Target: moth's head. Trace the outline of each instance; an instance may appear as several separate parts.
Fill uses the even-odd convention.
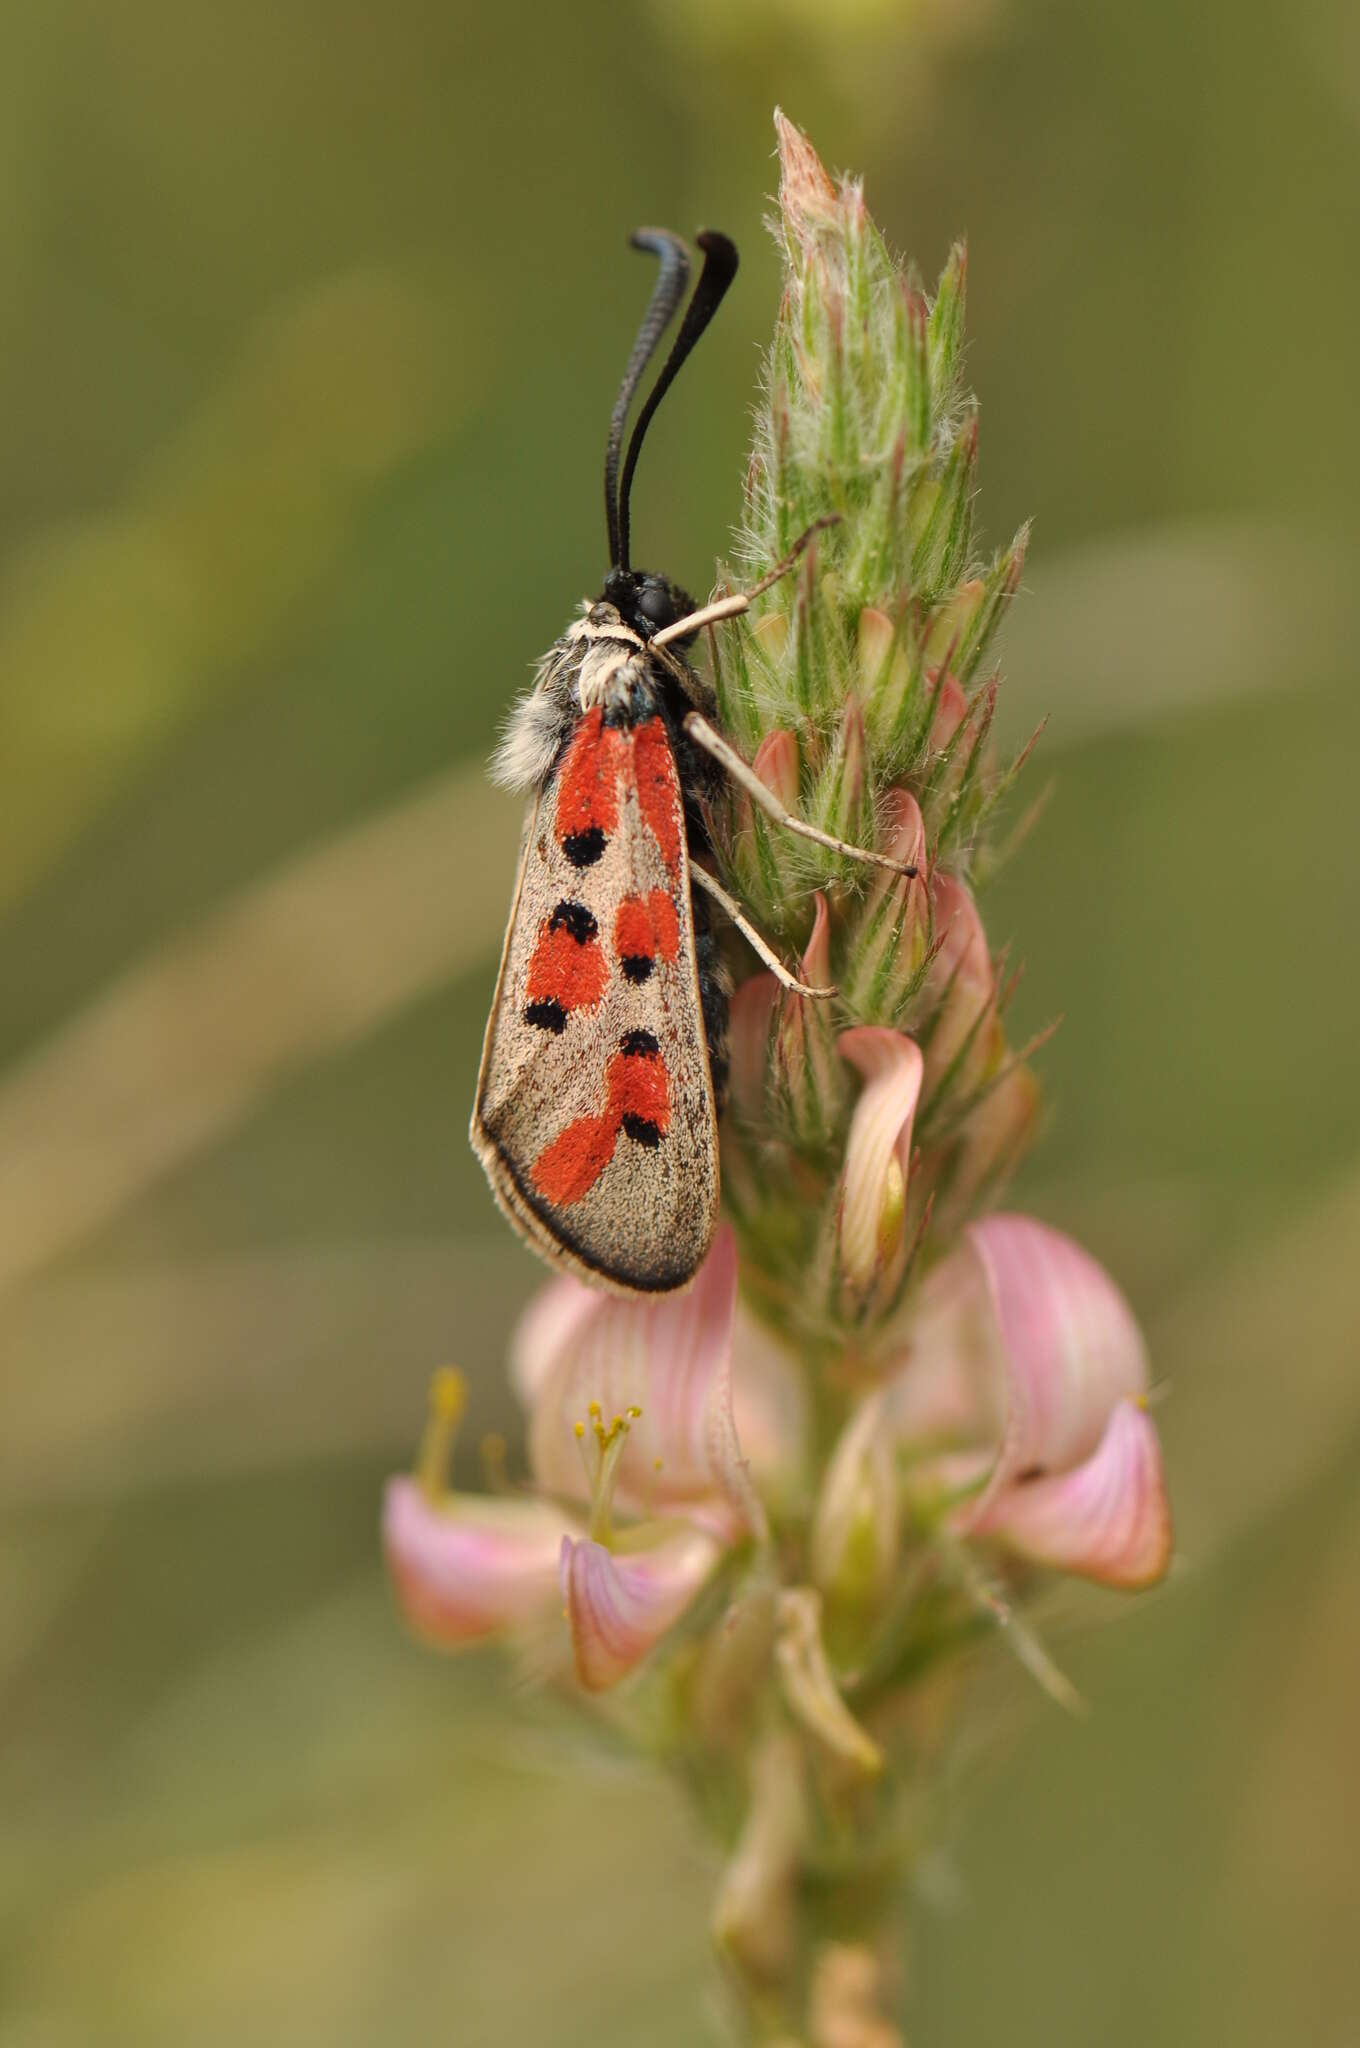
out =
[[[685,591],[664,576],[640,570],[614,568],[608,575],[602,593],[602,600],[613,605],[624,622],[646,640],[697,610],[695,602]]]

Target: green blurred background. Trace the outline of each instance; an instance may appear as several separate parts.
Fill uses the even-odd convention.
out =
[[[1057,1637],[1094,1714],[1073,1726],[1002,1670],[980,1767],[960,1776],[916,1925],[915,2043],[1360,2042],[1354,1939],[1360,1920],[1360,1081],[1357,1076],[1356,334],[1360,303],[1360,32],[1350,0],[1088,6],[1077,0],[659,0],[631,11],[387,0],[9,1],[0,16],[0,2044],[689,2044],[705,2038],[707,1850],[671,1789],[595,1756],[487,1658],[441,1663],[408,1644],[389,1610],[374,1540],[382,1476],[410,1454],[430,1368],[455,1356],[474,1381],[473,1430],[516,1431],[500,1376],[504,1334],[537,1273],[500,1224],[462,1136],[519,821],[479,768],[510,694],[604,564],[597,469],[614,386],[648,277],[623,240],[638,221],[726,226],[745,252],[735,296],[653,434],[635,509],[640,555],[702,589],[734,515],[758,353],[773,320],[779,272],[763,232],[777,99],[836,164],[862,169],[879,222],[934,277],[955,231],[970,233],[970,374],[983,403],[981,520],[993,543],[1034,512],[1036,539],[1004,652],[1011,731],[1053,714],[1040,756],[1057,786],[1040,828],[984,907],[1028,963],[1019,1028],[1067,1016],[1044,1060],[1055,1115],[1016,1199],[1078,1232],[1126,1280],[1154,1347],[1182,1549],[1172,1584]]]

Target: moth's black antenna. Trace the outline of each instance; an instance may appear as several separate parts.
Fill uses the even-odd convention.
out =
[[[705,257],[703,271],[669,355],[637,419],[629,444],[620,487],[617,517],[618,543],[613,559],[616,566],[629,569],[630,535],[629,501],[632,481],[645,433],[660,402],[715,313],[736,275],[739,259],[735,245],[721,232],[705,230],[696,237]]]
[[[660,264],[659,274],[615,402],[611,418],[605,464],[605,496],[611,567],[618,568],[626,556],[626,545],[621,555],[622,536],[618,490],[620,453],[625,419],[636,389],[662,335],[689,286],[689,257],[687,247],[678,237],[666,230],[641,228],[630,237],[631,246],[655,254]]]

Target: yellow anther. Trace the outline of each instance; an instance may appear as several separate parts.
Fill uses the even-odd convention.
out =
[[[457,1368],[446,1366],[436,1371],[431,1378],[429,1401],[431,1415],[451,1424],[460,1420],[466,1408],[467,1396],[467,1384],[464,1376]]]
[[[601,1405],[598,1400],[591,1400],[588,1404],[587,1412],[590,1417],[597,1419],[601,1417],[602,1412]]]
[[[574,1425],[574,1434],[578,1441],[583,1440],[585,1435],[585,1425],[583,1421],[577,1420]]]
[[[466,1407],[467,1385],[463,1375],[453,1367],[445,1367],[435,1372],[431,1379],[428,1415],[415,1465],[415,1476],[428,1498],[436,1501],[446,1492],[457,1428]]]
[[[656,1473],[660,1473],[663,1468],[663,1462],[662,1457],[658,1456],[653,1459],[653,1468]]]
[[[630,1420],[637,1420],[641,1418],[643,1410],[638,1406],[632,1404],[627,1411],[627,1415]]]

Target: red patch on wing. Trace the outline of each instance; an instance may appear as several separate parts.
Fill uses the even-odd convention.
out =
[[[659,1054],[632,1054],[620,1053],[611,1060],[608,1072],[610,1114],[621,1123],[624,1116],[631,1115],[656,1125],[658,1132],[665,1133],[669,1123],[669,1098],[665,1068]]]
[[[615,916],[614,939],[616,953],[621,957],[674,960],[677,954],[679,937],[677,916],[673,900],[665,890],[659,888],[651,890],[646,897],[636,896],[625,897]]]
[[[542,924],[528,972],[527,997],[530,1002],[555,1001],[567,1012],[596,1007],[604,994],[608,972],[604,955],[597,939],[578,941],[566,927],[551,928],[547,919]]]
[[[617,1053],[607,1069],[608,1107],[603,1115],[575,1119],[539,1156],[532,1169],[532,1180],[542,1196],[561,1206],[570,1205],[588,1193],[613,1157],[624,1118],[633,1117],[654,1126],[659,1137],[669,1126],[669,1091],[664,1063],[658,1052]]]
[[[582,1198],[594,1184],[613,1156],[622,1119],[608,1114],[600,1117],[586,1117],[574,1121],[539,1155],[532,1170],[533,1182],[543,1196],[559,1205],[568,1205]]]
[[[625,738],[618,729],[604,726],[602,708],[598,705],[585,714],[563,760],[559,776],[555,829],[559,841],[597,829],[607,837],[616,828],[618,812],[618,782],[625,760]]]
[[[677,773],[668,735],[661,718],[653,717],[635,729],[632,735],[637,794],[642,817],[656,840],[668,870],[675,875],[679,870],[683,816]]]

